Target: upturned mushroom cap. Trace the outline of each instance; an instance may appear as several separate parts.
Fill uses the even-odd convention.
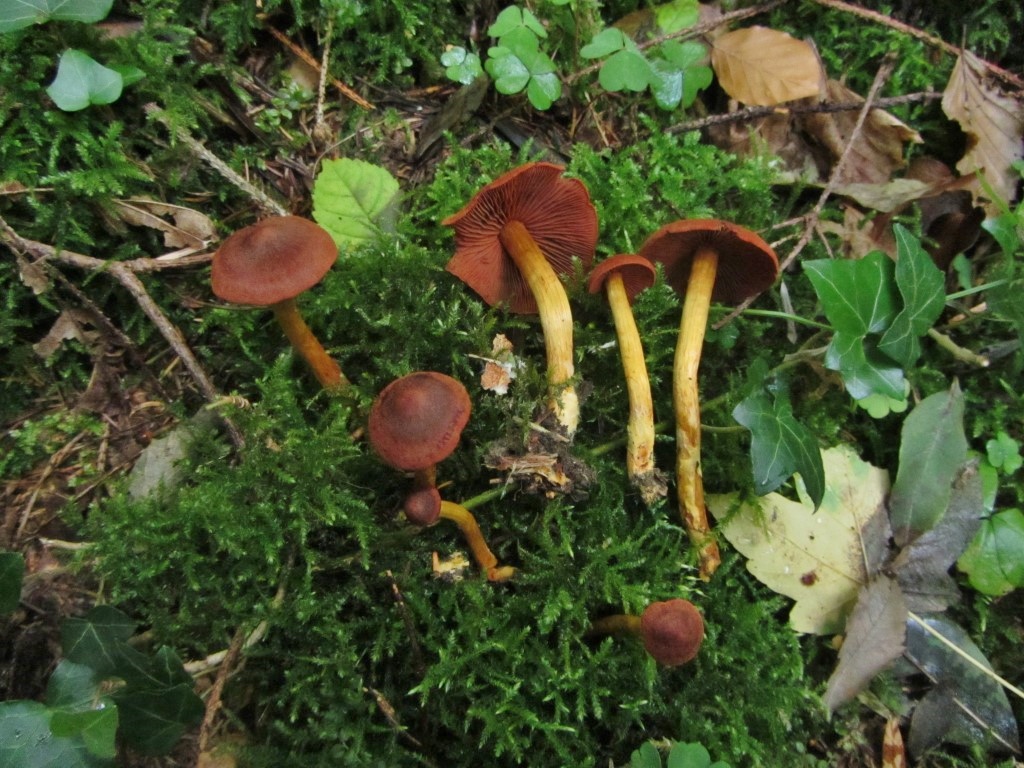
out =
[[[408,374],[390,383],[381,391],[371,407],[368,424],[369,441],[379,456],[389,466],[405,471],[416,471],[426,469],[443,460],[455,449],[471,412],[471,402],[467,391],[463,385],[451,377],[437,372],[426,371]]]
[[[717,274],[712,299],[726,304],[737,304],[762,292],[773,284],[778,275],[778,258],[769,245],[754,232],[734,224],[719,220],[703,219],[699,220],[679,220],[666,225],[651,235],[639,250],[639,254],[650,260],[664,264],[666,281],[680,293],[685,293],[693,257],[701,247],[709,247],[718,254]]]
[[[512,312],[524,314],[537,313],[537,305],[527,285],[501,243],[498,235],[507,221],[516,220],[523,224],[557,273],[566,274],[572,272],[572,261],[575,256],[588,268],[592,260],[598,237],[597,215],[586,187],[580,180],[562,177],[563,167],[551,163],[537,162],[522,165],[506,173],[482,188],[466,206],[441,223],[455,227],[456,250],[446,269],[467,284],[490,305],[505,303]]]
[[[278,216],[268,218],[235,232],[224,241],[213,257],[211,274],[213,291],[219,298],[232,303],[268,306],[295,297],[319,282],[337,260],[338,249],[331,235],[316,223],[296,216]]]
[[[675,666],[685,664],[696,657],[704,637],[704,624],[701,614],[691,602],[680,598],[676,598],[666,601],[650,603],[641,615],[641,638],[646,651],[658,662],[667,666]]]
[[[654,284],[656,277],[656,271],[651,261],[641,256],[633,254],[617,254],[606,259],[597,265],[591,273],[588,283],[589,293],[597,293],[602,291],[609,276],[616,272],[621,275],[628,300],[632,303],[636,295]]]

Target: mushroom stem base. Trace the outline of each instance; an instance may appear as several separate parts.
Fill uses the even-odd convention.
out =
[[[474,516],[464,507],[453,502],[441,501],[440,517],[454,522],[463,533],[474,559],[490,581],[503,581],[512,577],[515,573],[515,569],[508,566],[497,566],[498,560],[488,547]]]

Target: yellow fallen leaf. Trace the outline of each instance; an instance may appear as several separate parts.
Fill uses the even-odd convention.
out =
[[[731,97],[747,105],[768,106],[818,95],[821,87],[822,71],[818,58],[810,45],[783,32],[759,26],[754,26],[726,33],[713,41],[711,56],[713,68],[721,86]]]
[[[790,613],[790,625],[800,633],[826,634],[840,631],[861,587],[879,565],[888,542],[887,516],[884,504],[889,488],[888,472],[862,461],[850,446],[840,446],[822,451],[826,480],[825,496],[817,513],[802,486],[798,484],[799,503],[774,492],[763,497],[759,506],[743,504],[733,513],[738,498],[733,494],[708,496],[708,510],[721,521],[720,532],[748,559],[747,570],[770,588],[797,601]]]

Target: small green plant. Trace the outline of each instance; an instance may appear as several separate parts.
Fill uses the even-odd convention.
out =
[[[662,762],[661,753],[651,742],[647,742],[632,753],[628,768],[662,768],[663,764],[667,768],[730,768],[729,764],[723,761],[712,762],[710,754],[704,746],[698,743],[677,742],[671,745],[666,756],[666,763]]]

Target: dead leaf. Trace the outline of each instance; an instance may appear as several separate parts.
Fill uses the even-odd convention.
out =
[[[524,364],[512,354],[513,345],[504,334],[497,334],[492,341],[491,358],[478,358],[485,360],[485,367],[481,377],[481,384],[482,388],[500,395],[506,395],[512,379],[516,378],[518,369]]]
[[[46,335],[33,345],[33,350],[44,360],[49,359],[59,348],[64,341],[71,339],[77,340],[89,349],[101,335],[97,332],[84,329],[86,325],[93,325],[89,313],[79,309],[70,309],[61,312]]]
[[[886,723],[883,737],[882,760],[882,768],[907,768],[906,752],[900,728],[900,718],[892,717]]]
[[[1011,170],[1011,163],[1024,157],[1022,138],[1024,131],[1024,101],[1020,94],[1007,94],[987,77],[984,64],[973,54],[965,50],[958,59],[943,95],[942,106],[946,115],[960,124],[969,139],[969,148],[956,167],[963,175],[981,171],[994,191],[1005,201],[1012,202],[1016,196],[1016,177]],[[986,211],[992,217],[1002,212],[993,201],[986,201]],[[976,194],[984,197],[979,184],[975,189]]]
[[[855,606],[847,622],[845,639],[839,653],[839,661],[828,682],[824,698],[825,705],[831,712],[858,695],[878,673],[885,669],[904,652],[907,610],[900,587],[896,580],[887,576],[877,576],[861,589]]]
[[[799,483],[799,503],[773,492],[760,499],[760,508],[742,504],[737,512],[729,514],[736,500],[735,494],[708,496],[708,510],[723,523],[720,530],[729,542],[748,558],[747,570],[772,589],[797,601],[790,613],[790,623],[797,632],[821,634],[840,632],[861,588],[888,557],[888,523],[884,502],[889,489],[888,472],[861,461],[850,446],[840,446],[821,451],[826,477],[826,492],[818,512]]]
[[[164,233],[164,245],[173,248],[204,248],[217,237],[215,226],[209,218],[200,212],[184,207],[141,198],[115,201],[121,219],[130,225],[150,227]],[[167,215],[172,218],[173,224],[166,220]]]
[[[818,95],[822,75],[819,61],[811,45],[780,31],[758,26],[753,26],[725,33],[712,42],[711,61],[720,84],[728,95],[747,105],[768,106]]]

